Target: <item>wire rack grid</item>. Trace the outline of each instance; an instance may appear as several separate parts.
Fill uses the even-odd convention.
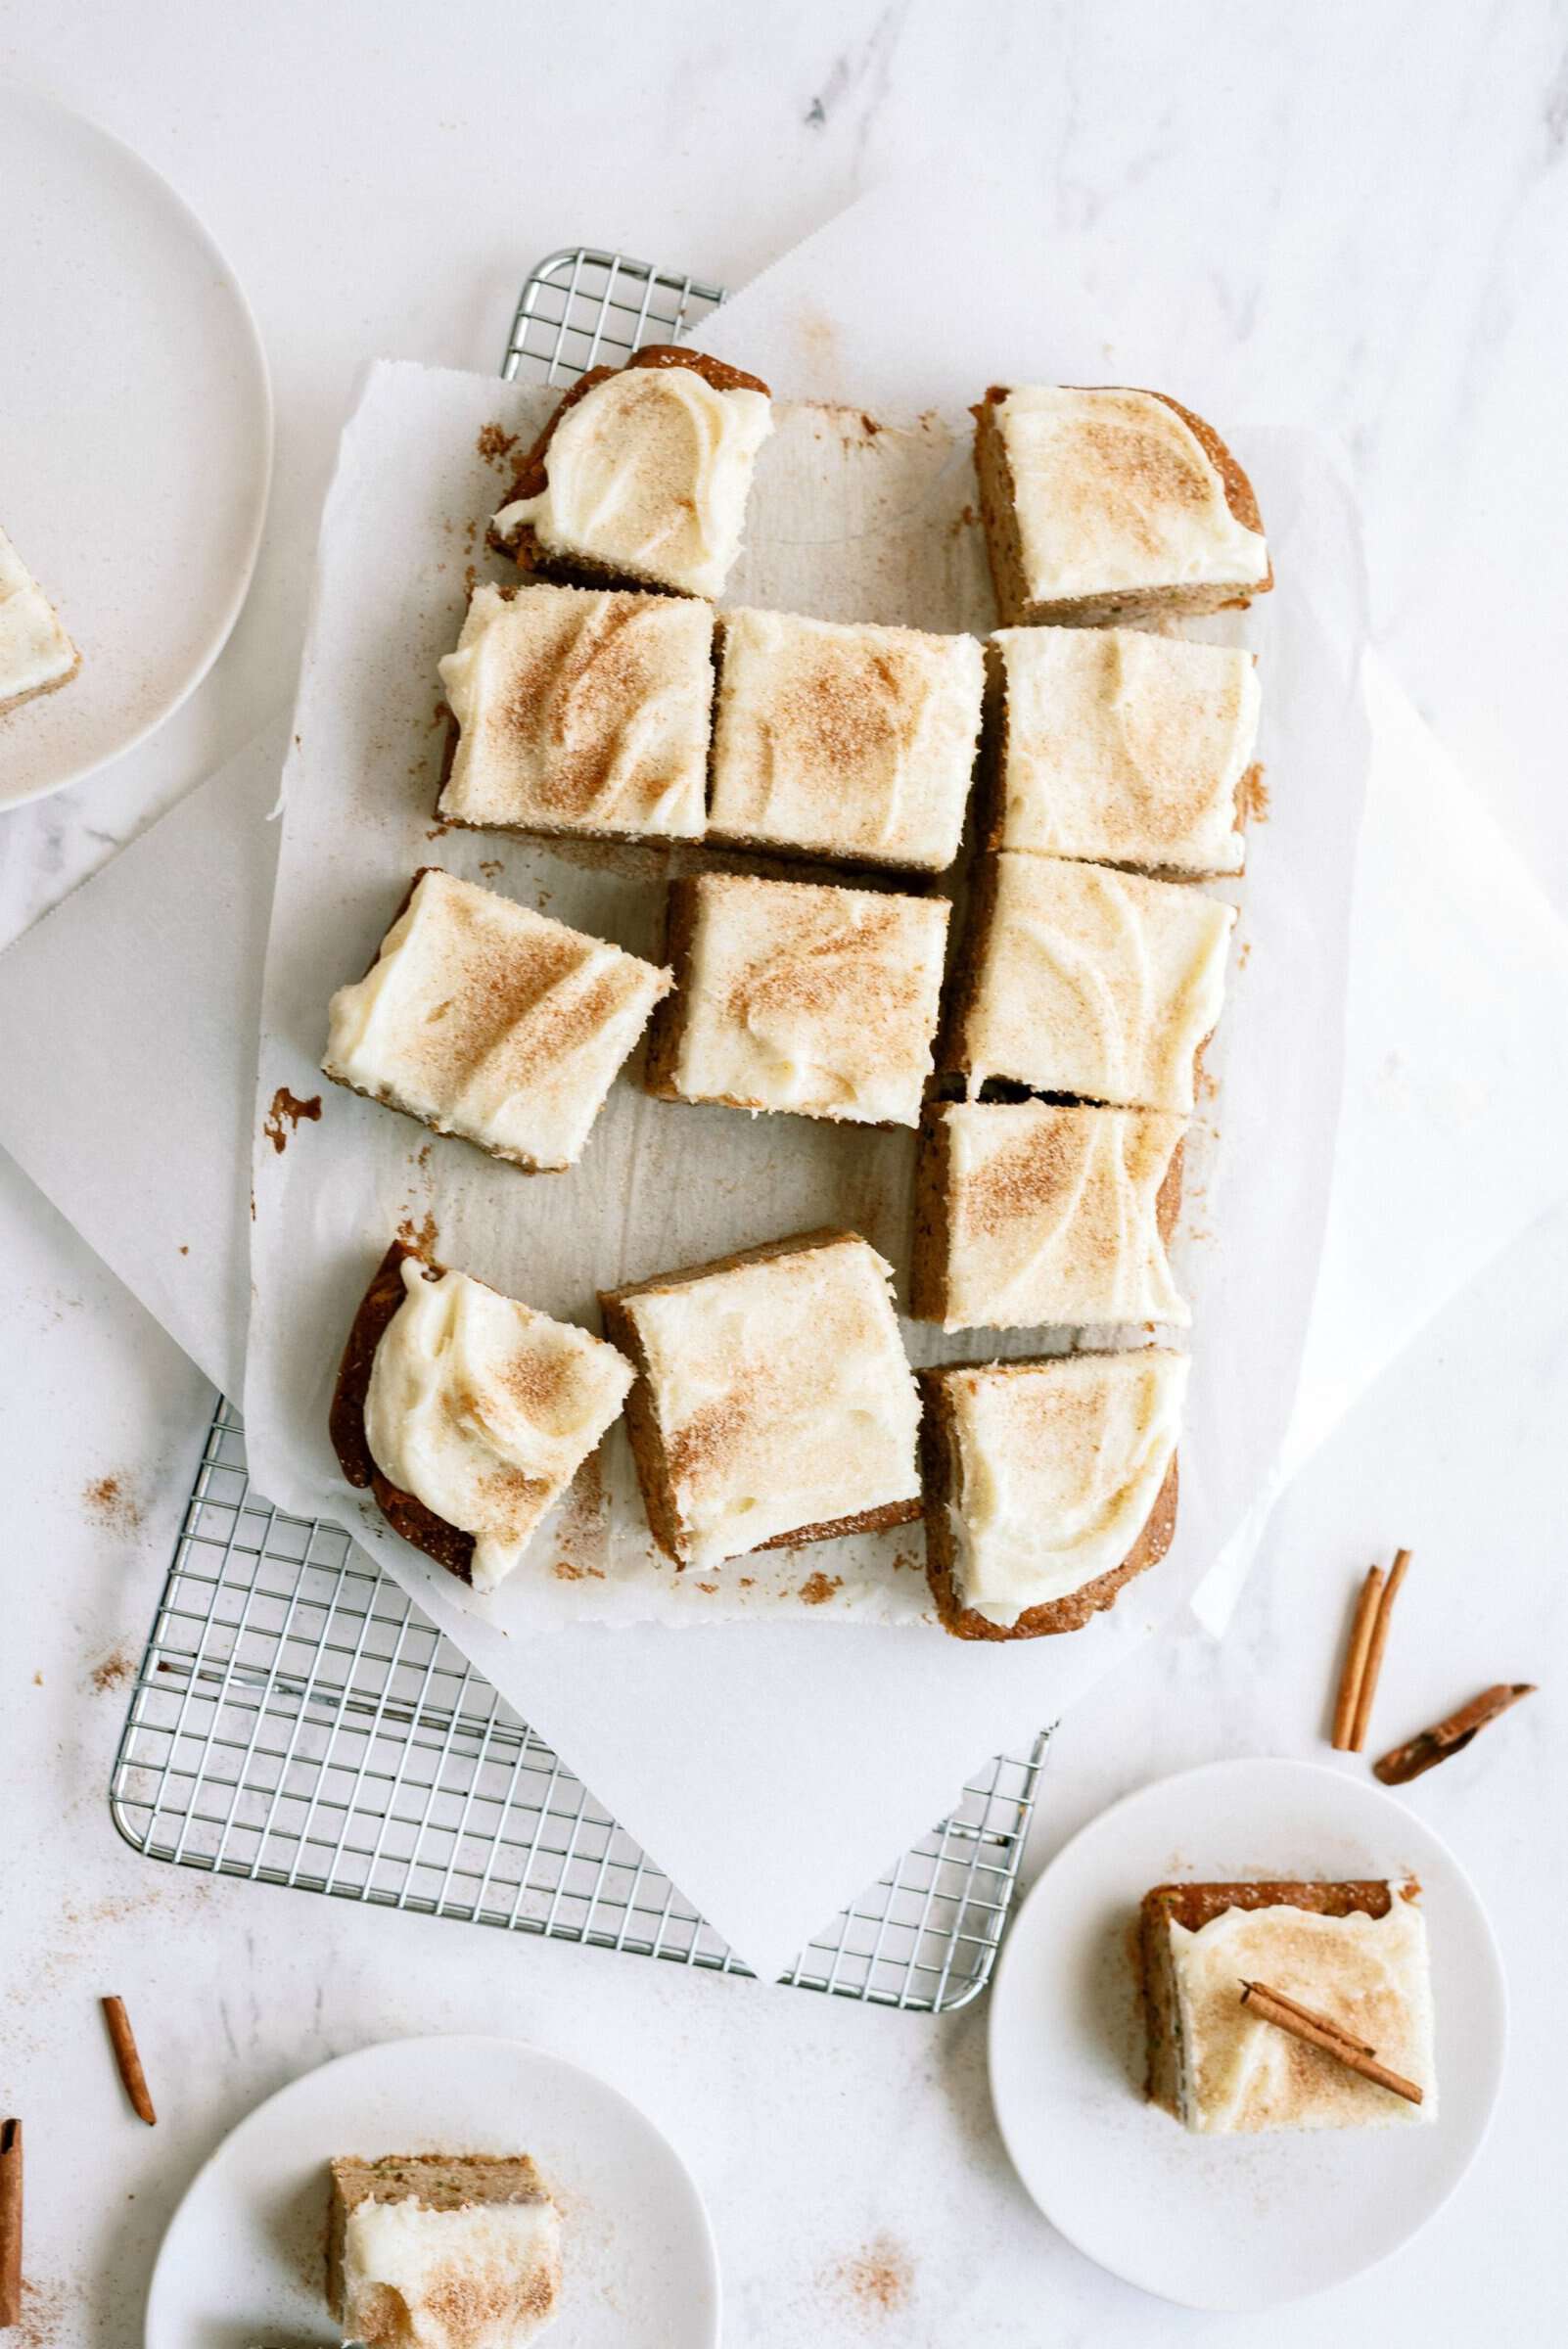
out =
[[[143,1856],[201,1871],[658,1958],[705,1971],[748,1976],[750,1971],[562,1762],[341,1527],[280,1513],[251,1486],[240,1412],[218,1399],[119,1739],[109,1796],[117,1831]],[[908,2011],[946,2012],[971,2001],[989,1981],[1016,1886],[1047,1738],[1043,1731],[1027,1757],[996,1757],[969,1781],[952,1813],[809,1944],[780,1980],[797,1987]],[[691,327],[723,299],[722,290],[617,253],[581,249],[549,255],[525,282],[501,371],[559,381]]]

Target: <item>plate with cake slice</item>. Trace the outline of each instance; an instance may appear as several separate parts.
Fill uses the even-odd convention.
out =
[[[1474,1886],[1430,1827],[1378,1788],[1314,1764],[1259,1758],[1212,1764],[1145,1788],[1113,1806],[1063,1849],[1037,1883],[1007,1941],[993,1992],[990,2035],[992,2088],[1001,2134],[1025,2187],[1051,2224],[1089,2258],[1148,2291],[1194,2308],[1258,2310],[1337,2284],[1392,2252],[1440,2209],[1481,2147],[1500,2083],[1506,2033],[1505,1989],[1497,1946]]]
[[[148,2298],[146,2349],[234,2349],[237,2343],[342,2341],[373,2349],[522,2349],[555,2324],[576,2349],[615,2342],[656,2349],[713,2349],[719,2336],[719,2281],[713,2236],[698,2188],[669,2142],[624,2096],[578,2066],[515,2041],[458,2036],[386,2043],[324,2064],[270,2097],[233,2131],[193,2181],[164,2236]]]
[[[272,445],[271,396],[261,343],[242,289],[204,226],[150,165],[111,134],[34,90],[0,84],[0,237],[6,255],[5,330],[0,336],[0,808],[39,798],[81,779],[140,742],[188,696],[223,648],[250,586],[266,509]]]

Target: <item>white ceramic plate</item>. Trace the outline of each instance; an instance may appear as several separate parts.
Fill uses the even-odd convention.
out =
[[[334,2153],[375,2156],[401,2151],[527,2152],[535,2158],[562,2211],[565,2280],[558,2334],[580,2349],[715,2349],[719,2323],[718,2272],[711,2229],[696,2186],[669,2142],[625,2096],[576,2066],[520,2043],[473,2036],[391,2042],[327,2063],[282,2090],[237,2127],[196,2177],[165,2234],[151,2284],[145,2333],[147,2349],[236,2349],[276,2342],[293,2349],[339,2340],[323,2298],[322,2252],[327,2206],[325,2165]]]
[[[1257,2310],[1327,2287],[1384,2258],[1433,2215],[1456,2186],[1481,2145],[1500,2081],[1506,2031],[1505,1992],[1498,1951],[1475,1892],[1452,1855],[1425,1824],[1374,1784],[1314,1764],[1245,1759],[1203,1767],[1144,1789],[1114,1806],[1070,1842],[1039,1878],[1011,1930],[1000,1961],[990,2016],[991,2084],[1002,2136],[1025,2187],[1053,2226],[1098,2264],[1151,2292],[1197,2309]],[[1427,2127],[1209,2140],[1191,2136],[1142,2096],[1143,2038],[1129,1938],[1142,1893],[1166,1879],[1396,1877],[1410,1873],[1422,1883],[1436,1997],[1439,2117]]]
[[[0,524],[59,610],[84,660],[71,683],[0,718],[0,807],[39,797],[79,779],[142,740],[194,689],[227,639],[251,580],[265,511],[272,446],[271,401],[260,341],[242,291],[206,230],[158,173],[114,137],[37,92],[0,83],[0,250],[5,255],[4,322],[0,332]]]

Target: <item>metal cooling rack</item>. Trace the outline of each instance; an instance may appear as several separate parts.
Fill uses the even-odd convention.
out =
[[[109,1796],[122,1837],[145,1857],[205,1871],[741,1975],[751,1972],[563,1763],[340,1527],[279,1513],[251,1487],[240,1412],[218,1399],[120,1737]],[[1013,1897],[1046,1741],[1043,1731],[1027,1758],[996,1758],[968,1782],[954,1811],[804,1951],[781,1979],[794,1986],[915,2012],[951,2011],[986,1986]],[[530,274],[518,305],[501,371],[559,381],[695,325],[723,299],[723,290],[611,253],[580,249],[553,254]]]

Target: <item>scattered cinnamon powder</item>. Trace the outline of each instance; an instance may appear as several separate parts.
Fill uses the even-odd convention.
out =
[[[263,1130],[278,1155],[283,1153],[293,1132],[301,1121],[319,1122],[322,1115],[322,1101],[320,1094],[303,1099],[295,1096],[285,1084],[275,1090],[270,1110],[264,1122]]]
[[[885,2234],[874,2236],[860,2253],[838,2263],[827,2280],[848,2296],[862,2318],[878,2322],[906,2310],[913,2293],[914,2264],[910,2254],[893,2237]]]
[[[21,2322],[7,2336],[8,2346],[15,2343],[15,2349],[65,2349],[71,2335],[67,2323],[70,2299],[65,2289],[55,2284],[42,2284],[24,2278],[23,2284]]]
[[[83,1489],[82,1499],[89,1512],[106,1529],[123,1538],[139,1532],[142,1522],[142,1509],[130,1478],[112,1474],[90,1481]]]
[[[476,443],[476,453],[486,462],[500,468],[515,445],[518,438],[517,434],[507,434],[498,422],[490,422],[481,427]]]
[[[1270,796],[1260,768],[1252,768],[1242,779],[1239,789],[1239,796],[1245,820],[1261,824],[1268,819]]]
[[[130,1677],[134,1669],[133,1659],[119,1649],[104,1659],[91,1671],[90,1680],[93,1689],[98,1692],[107,1692],[119,1686]]]
[[[418,1255],[428,1258],[434,1254],[438,1235],[438,1228],[433,1214],[428,1209],[417,1224],[413,1220],[411,1212],[401,1220],[397,1227],[397,1237]]]
[[[605,1580],[603,1571],[599,1568],[573,1562],[570,1558],[562,1557],[556,1560],[552,1570],[557,1579],[572,1582],[587,1579]]]
[[[820,1605],[829,1600],[843,1586],[843,1577],[830,1577],[818,1568],[800,1588],[798,1595],[808,1605]]]

